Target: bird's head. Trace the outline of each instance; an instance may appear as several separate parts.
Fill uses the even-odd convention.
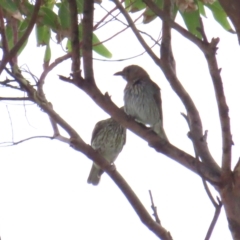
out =
[[[150,77],[149,76],[146,71],[142,68],[136,65],[132,65],[125,67],[123,70],[114,74],[116,76],[122,76],[127,82],[131,82],[133,83],[141,78],[148,77]]]

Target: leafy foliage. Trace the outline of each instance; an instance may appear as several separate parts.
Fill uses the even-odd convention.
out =
[[[46,46],[44,58],[44,64],[51,61],[51,50],[49,42],[51,38],[56,39],[59,44],[67,37],[67,52],[71,51],[70,42],[70,15],[69,8],[67,0],[63,0],[57,3],[56,1],[50,0],[46,0],[41,7],[38,15],[37,22],[35,26],[37,46]],[[18,40],[26,29],[34,9],[34,5],[29,1],[25,1],[23,4],[19,5],[18,1],[10,0],[0,0],[0,6],[3,10],[3,17],[7,23],[5,27],[6,37],[9,49],[11,49],[16,43],[17,39],[14,40],[14,36],[18,35]],[[104,57],[110,58],[112,55],[108,49],[99,41],[98,37],[94,33],[93,38],[93,50]],[[81,14],[83,11],[83,0],[77,0],[78,13]],[[26,42],[19,51],[18,54],[23,50],[27,43],[27,40]],[[79,38],[81,42],[81,34],[79,34]],[[81,24],[79,24],[80,29],[81,28]],[[99,0],[98,3],[102,3]],[[16,25],[19,27],[16,29]],[[16,31],[19,33],[17,35]]]

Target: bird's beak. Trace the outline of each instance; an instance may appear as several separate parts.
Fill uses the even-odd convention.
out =
[[[114,73],[114,76],[123,76],[124,75],[122,71]]]

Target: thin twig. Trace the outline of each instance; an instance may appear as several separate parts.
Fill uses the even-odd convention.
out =
[[[209,240],[211,236],[213,231],[216,224],[221,211],[222,205],[222,203],[217,197],[218,203],[215,209],[215,213],[211,223],[208,230],[206,235],[205,240]]]
[[[0,97],[0,102],[1,100],[10,101],[33,101],[29,98],[27,97]]]
[[[107,17],[112,15],[113,12],[117,10],[117,7],[114,7],[112,10],[108,11],[104,8],[103,8],[104,7],[100,5],[100,7],[101,7],[108,13],[99,21],[97,23],[93,28],[94,30],[98,29],[101,23],[104,22],[104,21]]]
[[[44,96],[43,87],[45,80],[46,77],[50,71],[51,71],[62,62],[70,58],[72,54],[71,52],[68,53],[60,57],[55,59],[55,61],[51,63],[48,67],[45,68],[40,77],[37,85],[38,87],[38,92],[42,98]]]
[[[11,127],[11,130],[12,142],[14,141],[14,134],[12,121],[10,113],[7,105],[6,106],[6,107],[8,114],[9,119]]]
[[[3,145],[5,146],[0,146],[1,147],[8,147],[20,144],[27,141],[34,139],[41,138],[47,138],[52,140],[53,138],[54,140],[54,137],[46,136],[32,136],[34,137],[30,137],[16,142],[12,141],[14,142],[4,142],[0,143],[0,145]],[[10,145],[5,145],[3,144],[8,144]]]
[[[134,33],[140,43],[149,55],[158,66],[160,62],[160,60],[147,44],[144,40],[143,38],[136,27],[133,21],[127,12],[122,5],[118,0],[113,0],[113,1],[121,12],[125,18],[127,20],[128,24]]]
[[[151,203],[151,207],[153,211],[153,216],[155,217],[155,221],[159,224],[161,225],[161,223],[157,212],[157,208],[154,203],[151,190],[149,190],[149,192]]]
[[[213,231],[214,228],[216,224],[221,210],[222,204],[222,203],[217,196],[217,198],[218,204],[213,197],[205,179],[203,177],[202,179],[202,183],[203,181],[204,188],[210,200],[215,208],[215,213],[213,217],[213,219],[210,225],[206,235],[205,240],[209,240]],[[185,119],[190,129],[190,125],[188,117],[183,113],[180,114],[185,118]],[[194,141],[193,143],[192,141],[194,149],[196,158],[197,159],[199,160],[199,157],[197,153],[196,148],[194,145]]]

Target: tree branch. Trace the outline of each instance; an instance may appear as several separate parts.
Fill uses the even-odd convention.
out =
[[[93,0],[84,0],[83,20],[82,22],[83,28],[83,32],[82,49],[83,61],[83,65],[85,80],[92,84],[95,84],[94,78],[92,57],[92,42],[93,22],[94,2]]]
[[[206,42],[206,47],[204,52],[206,60],[208,64],[209,71],[211,76],[215,92],[216,100],[218,108],[220,122],[221,126],[222,140],[222,146],[223,150],[222,155],[222,167],[223,171],[227,174],[231,174],[231,166],[232,150],[232,146],[233,144],[231,130],[229,114],[229,109],[226,100],[223,85],[222,79],[220,74],[221,70],[218,66],[216,57],[217,45],[219,41],[219,39],[218,38],[214,39],[214,37],[210,43]],[[203,24],[201,24],[201,32],[205,35],[206,35],[204,29]]]
[[[90,85],[84,82],[79,84],[74,82],[68,78],[61,76],[60,77],[61,80],[68,82],[77,86],[82,90],[89,95],[94,102],[103,109],[117,121],[143,139],[148,142],[149,146],[154,148],[156,151],[161,153],[176,161],[187,168],[199,175],[205,178],[212,183],[216,184],[220,184],[220,173],[214,170],[214,171],[205,164],[198,161],[193,157],[185,152],[179,149],[171,144],[161,140],[155,132],[151,131],[146,127],[141,124],[139,124],[126,114],[122,111],[112,102],[110,98],[102,94],[98,88],[94,85]]]
[[[72,53],[70,53],[72,52],[68,53],[58,58],[47,67],[45,68],[40,77],[37,86],[38,84],[38,92],[40,95],[40,96],[44,97],[43,87],[47,74],[59,64],[64,61],[70,58]]]
[[[217,221],[221,211],[222,203],[217,197],[218,203],[215,207],[215,211],[214,216],[210,225],[208,231],[206,235],[205,240],[209,240],[211,236]]]
[[[161,223],[157,212],[157,208],[154,203],[151,190],[149,190],[149,192],[151,203],[151,207],[153,211],[153,215],[155,219],[156,222],[161,225]]]
[[[215,208],[215,213],[212,221],[209,227],[208,231],[206,235],[205,240],[209,240],[213,231],[214,228],[217,222],[221,209],[222,205],[221,201],[217,198],[218,202],[218,203],[215,201],[212,195],[205,179],[203,177],[202,179],[202,183],[203,181],[204,188],[210,200],[214,206]],[[190,125],[188,117],[183,113],[181,113],[182,115],[185,119],[188,124],[188,125],[190,129]],[[193,143],[194,150],[195,152],[195,156],[197,160],[199,158],[198,154],[196,150],[196,148]],[[205,139],[207,136],[207,134],[205,134]],[[205,140],[206,142],[206,139]]]
[[[33,100],[27,97],[0,97],[0,102],[2,100],[17,101],[31,101]]]
[[[70,15],[71,23],[71,36],[72,54],[72,67],[73,79],[79,79],[80,75],[81,77],[80,70],[80,53],[79,38],[78,19],[77,5],[76,0],[68,0],[69,4]]]

